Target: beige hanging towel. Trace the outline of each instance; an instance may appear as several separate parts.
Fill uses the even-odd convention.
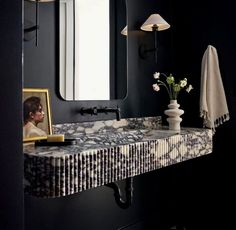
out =
[[[217,127],[230,118],[222,80],[219,65],[217,51],[215,47],[214,47],[209,44],[203,56],[201,66],[201,78],[200,101],[200,117],[203,117],[204,128],[205,127],[211,128],[215,133],[215,128]]]

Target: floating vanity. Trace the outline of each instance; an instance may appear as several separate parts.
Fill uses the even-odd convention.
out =
[[[37,147],[33,145],[24,146],[24,156],[25,178],[24,185],[26,193],[34,196],[47,198],[64,196],[80,192],[85,190],[128,178],[194,158],[208,154],[212,152],[212,132],[210,129],[188,128],[184,128],[178,133],[161,126],[161,117],[147,117],[145,118],[138,118],[122,119],[119,121],[114,120],[78,123],[54,125],[54,133],[63,133],[68,138],[76,138],[76,144],[67,146],[43,146]]]

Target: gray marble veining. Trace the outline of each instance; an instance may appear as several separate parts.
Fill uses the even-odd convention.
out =
[[[72,194],[119,180],[138,175],[190,159],[211,153],[212,151],[212,133],[210,129],[183,128],[179,134],[160,127],[160,117],[155,118],[123,119],[120,123],[114,120],[111,121],[93,122],[59,125],[55,126],[56,133],[64,133],[68,136],[76,138],[78,144],[69,146],[37,147],[33,145],[24,147],[25,167],[25,192],[32,195],[42,197],[57,197]]]
[[[162,120],[160,115],[156,117],[132,118],[122,119],[120,121],[114,120],[110,120],[98,121],[90,122],[72,123],[58,124],[53,126],[54,133],[62,133],[66,135],[68,137],[76,137],[78,136],[91,134],[114,133],[125,131],[135,130],[148,129],[159,129],[162,124]]]

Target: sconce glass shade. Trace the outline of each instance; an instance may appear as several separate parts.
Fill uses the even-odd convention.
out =
[[[141,30],[148,31],[153,31],[153,27],[154,29],[156,26],[158,31],[165,30],[171,27],[170,26],[159,14],[153,14],[149,16],[149,17],[144,23],[141,27]]]
[[[126,25],[121,32],[121,34],[127,36],[127,25]]]

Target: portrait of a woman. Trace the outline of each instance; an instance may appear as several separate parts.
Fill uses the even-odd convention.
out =
[[[52,134],[51,118],[50,105],[49,94],[48,89],[44,89],[40,88],[39,89],[33,88],[24,88],[23,91],[23,140],[24,142],[37,140],[46,139],[48,135]]]
[[[39,136],[45,136],[47,135],[46,132],[38,127],[37,128],[38,124],[44,121],[44,117],[45,113],[44,113],[40,98],[35,96],[33,96],[26,99],[23,104],[24,124],[23,129],[23,137],[26,138],[34,137]]]

